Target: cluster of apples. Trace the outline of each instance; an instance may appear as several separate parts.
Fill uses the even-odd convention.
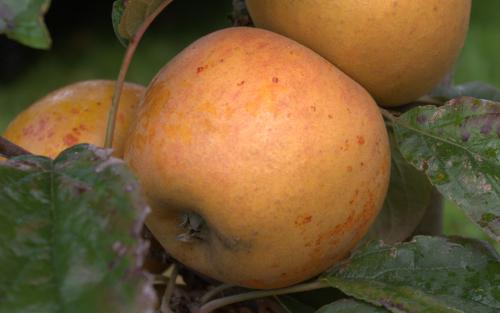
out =
[[[158,73],[147,88],[127,83],[122,97],[115,136],[116,156],[124,158],[136,174],[152,209],[146,223],[162,245],[176,259],[195,270],[218,280],[251,288],[274,288],[287,286],[315,276],[345,257],[366,233],[381,208],[388,186],[390,167],[390,150],[386,129],[377,105],[396,106],[411,102],[430,90],[450,69],[461,49],[467,31],[471,0],[415,0],[331,1],[247,0],[247,6],[256,26],[268,29],[237,27],[221,30],[197,40],[174,58]],[[33,153],[54,157],[64,148],[84,141],[102,146],[113,87],[110,81],[94,81],[74,84],[52,93],[19,115],[8,127],[5,136]]]

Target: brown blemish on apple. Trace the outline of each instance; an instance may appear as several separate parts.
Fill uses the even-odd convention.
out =
[[[202,72],[208,68],[208,65],[204,65],[204,66],[197,67],[196,72],[198,74],[202,73]]]
[[[363,136],[357,136],[357,142],[359,145],[363,145],[365,142],[365,140]]]
[[[80,113],[80,110],[76,108],[71,108],[70,112],[71,114],[75,114],[76,115]]]
[[[246,82],[243,80],[238,83],[237,82],[237,86],[241,86]]]
[[[352,166],[347,166],[347,170],[348,172],[352,172],[353,169]]]
[[[356,189],[354,194],[350,201],[348,202],[351,204],[353,204],[357,198],[359,194],[359,190],[357,189]]]
[[[27,137],[33,134],[34,132],[34,128],[31,124],[30,126],[24,127],[22,131],[23,135]]]
[[[310,215],[301,215],[297,217],[295,221],[295,225],[300,226],[302,226],[311,222],[312,220],[312,216]]]
[[[345,140],[344,141],[344,145],[340,147],[340,151],[348,151],[349,149],[349,140],[347,139]]]
[[[63,137],[63,143],[68,146],[72,146],[76,144],[78,142],[78,138],[74,135],[71,132]]]
[[[273,77],[272,80],[273,83],[278,83],[279,81],[278,77]]]
[[[320,234],[317,238],[315,242],[316,247],[317,246],[321,246],[322,242],[326,240],[334,240],[340,236],[338,235],[340,235],[351,229],[353,229],[353,225],[356,223],[355,214],[352,210],[349,215],[343,223],[339,224],[338,224],[333,228],[327,231]]]

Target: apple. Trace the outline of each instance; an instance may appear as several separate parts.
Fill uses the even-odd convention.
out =
[[[54,158],[64,149],[79,143],[90,143],[103,147],[108,118],[115,86],[115,82],[107,80],[90,80],[75,83],[56,90],[36,102],[18,115],[8,126],[4,133],[4,137],[34,154]],[[114,155],[122,158],[126,135],[145,90],[143,86],[131,83],[126,83],[123,88],[114,135]]]
[[[328,0],[306,1],[282,0],[246,0],[247,7],[255,25],[287,36],[311,48],[336,65],[351,77],[365,87],[380,105],[392,107],[413,101],[431,90],[453,66],[463,46],[468,28],[471,5],[471,0],[428,0],[424,1],[406,0],[393,1],[383,0],[360,1],[346,0]]]
[[[284,287],[315,276],[344,258],[365,234],[382,206],[388,185],[390,168],[390,153],[386,129],[377,105],[365,89],[315,52],[283,36],[261,29],[240,27],[221,30],[197,40],[162,68],[148,87],[125,149],[125,160],[136,173],[153,211],[146,220],[146,225],[170,255],[194,270],[217,280],[242,286],[262,289]]]

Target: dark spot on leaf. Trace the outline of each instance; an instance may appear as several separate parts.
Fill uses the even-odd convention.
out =
[[[418,115],[416,119],[416,121],[420,124],[424,124],[428,120],[427,116],[423,115]]]
[[[429,165],[427,161],[423,161],[422,164],[422,169],[423,171],[427,171],[429,167]]]
[[[464,130],[462,133],[462,141],[466,142],[468,141],[470,137],[470,133],[468,131]]]
[[[408,309],[410,308],[405,307],[404,304],[395,302],[393,300],[389,299],[380,299],[379,302],[382,306],[388,309],[395,308],[402,311],[403,312],[415,312],[411,310]]]
[[[85,185],[76,185],[75,184],[74,189],[78,195],[80,195],[90,190],[90,187]]]
[[[492,213],[486,213],[481,216],[481,222],[485,224],[491,223],[492,222],[496,219],[500,219],[500,217],[499,217]]]
[[[483,125],[480,130],[481,134],[486,135],[490,133],[492,129],[492,125],[488,123],[484,125]]]
[[[122,243],[123,242],[117,241],[113,243],[112,248],[113,250],[117,255],[121,257],[125,255],[127,252],[127,246]]]

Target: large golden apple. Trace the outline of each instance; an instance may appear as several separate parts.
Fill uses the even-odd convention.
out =
[[[359,85],[315,52],[285,37],[268,31],[252,28],[229,28],[211,34],[193,43],[166,65],[149,85],[125,149],[125,159],[138,176],[153,211],[145,221],[153,234],[172,256],[193,269],[218,280],[252,288],[271,288],[287,286],[304,280],[322,272],[346,256],[367,231],[382,205],[388,184],[390,155],[386,130],[377,106],[369,94]]]
[[[256,25],[279,33],[291,38],[311,48],[332,62],[369,91],[379,104],[386,106],[396,106],[413,101],[431,90],[453,66],[462,48],[468,28],[471,5],[471,0],[372,0],[368,1],[350,0],[313,0],[307,1],[285,0],[246,0],[247,7],[253,20]]]
[[[103,147],[107,123],[115,85],[115,81],[101,80],[92,80],[75,83],[52,92],[45,97],[39,100],[18,115],[8,126],[4,134],[6,138],[34,154],[41,155],[54,158],[64,149],[79,143],[90,143]],[[115,157],[122,157],[125,139],[141,98],[146,88],[136,84],[126,83],[123,89],[115,128],[113,145]]]

